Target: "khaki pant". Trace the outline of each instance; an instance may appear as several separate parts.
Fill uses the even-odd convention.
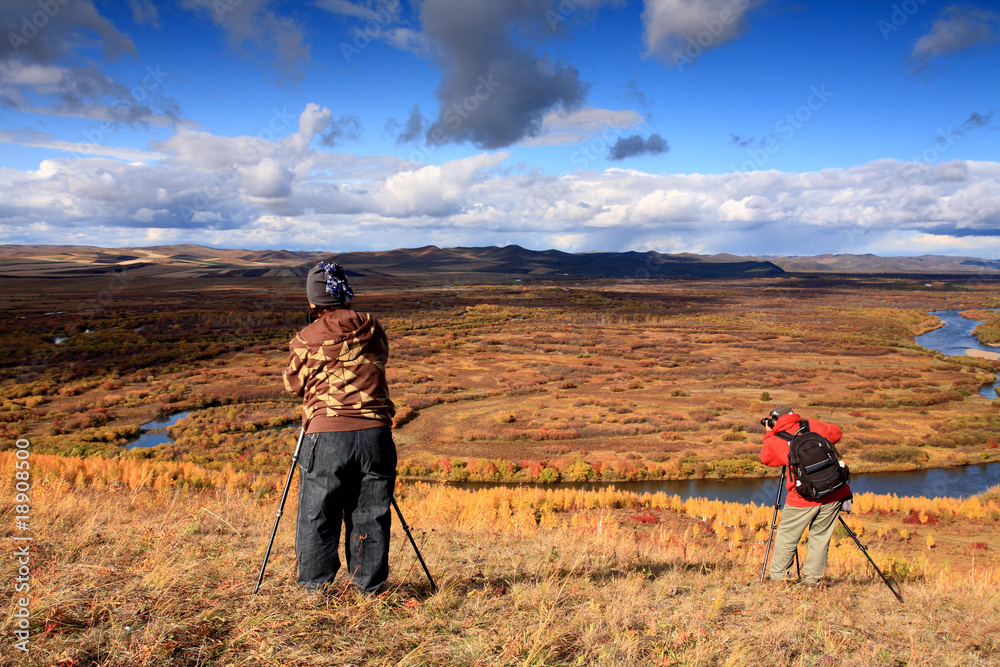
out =
[[[840,501],[809,507],[796,507],[786,504],[783,509],[775,540],[774,553],[770,568],[770,578],[777,580],[784,579],[788,570],[792,565],[797,545],[805,530],[809,529],[807,555],[802,567],[801,578],[802,582],[808,584],[817,584],[822,577],[826,568],[830,541],[835,529],[841,506]]]

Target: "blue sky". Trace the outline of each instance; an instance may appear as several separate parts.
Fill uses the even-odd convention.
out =
[[[193,243],[222,247],[353,250],[516,243],[531,248],[791,255],[850,253],[1000,256],[1000,11],[995,2],[788,2],[781,0],[311,0],[300,2],[269,0],[5,0],[0,12],[0,243],[69,243],[104,247]]]

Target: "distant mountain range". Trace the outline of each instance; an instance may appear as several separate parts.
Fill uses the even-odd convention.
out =
[[[418,248],[383,251],[333,253],[333,257],[353,274],[394,280],[423,278],[458,279],[557,277],[643,278],[648,277],[762,277],[793,273],[902,274],[939,275],[980,273],[1000,275],[1000,261],[966,257],[924,255],[917,257],[881,257],[873,255],[823,255],[807,257],[765,257],[759,256],[668,254],[653,252],[603,252],[569,253],[556,250],[535,251],[514,245],[499,247]],[[50,278],[128,272],[130,276],[193,277],[286,277],[303,275],[317,261],[331,256],[329,252],[309,251],[218,249],[195,245],[181,245],[132,248],[102,248],[83,246],[0,245],[0,277]]]
[[[791,273],[813,273],[820,272],[833,273],[900,274],[911,273],[932,275],[970,273],[1000,273],[1000,260],[992,260],[970,257],[958,257],[928,254],[912,257],[883,257],[870,254],[855,255],[849,254],[831,254],[811,256],[769,257],[741,257],[732,255],[720,254],[712,257],[728,260],[744,260],[770,261]]]

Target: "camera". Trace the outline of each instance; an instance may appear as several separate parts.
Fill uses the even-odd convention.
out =
[[[767,417],[761,419],[759,423],[767,429],[773,429],[777,420],[784,415],[794,413],[790,407],[780,406],[772,410]]]

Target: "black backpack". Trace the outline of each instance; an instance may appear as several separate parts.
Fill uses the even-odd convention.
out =
[[[849,482],[850,474],[848,467],[840,458],[835,446],[821,435],[809,430],[808,420],[801,420],[799,430],[793,435],[783,431],[776,434],[789,442],[788,464],[795,481],[795,487],[800,496],[808,500],[819,501],[825,496],[845,486]]]

